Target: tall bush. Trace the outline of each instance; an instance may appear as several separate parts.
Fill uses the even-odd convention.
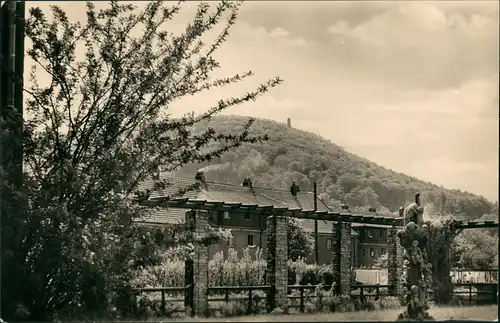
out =
[[[181,98],[249,79],[251,72],[219,78],[213,73],[221,66],[214,55],[228,37],[230,28],[236,21],[240,3],[226,1],[215,4],[215,11],[206,3],[199,4],[190,23],[177,33],[172,33],[171,20],[180,12],[182,4],[158,1],[146,3],[141,10],[130,3],[111,1],[108,7],[97,10],[91,2],[87,3],[81,22],[72,21],[61,8],[53,5],[49,16],[38,7],[31,8],[25,22],[26,54],[32,65],[29,82],[24,82],[24,112],[23,134],[12,137],[13,129],[6,129],[2,123],[0,135],[3,147],[14,145],[23,148],[22,161],[17,156],[1,156],[24,169],[22,185],[10,175],[19,169],[12,169],[9,162],[3,163],[1,188],[3,200],[2,221],[1,306],[3,320],[47,321],[57,318],[62,312],[71,313],[69,319],[77,319],[77,311],[84,318],[94,312],[99,318],[110,312],[122,294],[129,292],[132,275],[139,268],[159,262],[159,247],[149,229],[131,226],[131,221],[147,215],[144,209],[129,203],[140,182],[157,175],[159,170],[171,172],[186,164],[209,161],[236,147],[265,140],[268,136],[249,136],[251,120],[240,129],[230,133],[219,133],[209,126],[195,132],[194,126],[231,107],[256,99],[281,82],[279,78],[268,80],[254,90],[234,97],[222,98],[199,115],[191,114],[172,118],[168,107]],[[170,231],[162,244],[171,246],[181,242]],[[12,75],[12,82],[19,82],[20,75]],[[159,178],[157,185],[169,185]],[[3,116],[2,120],[10,119],[18,116]],[[186,187],[177,194],[195,187]],[[149,193],[143,192],[142,197],[147,198]]]

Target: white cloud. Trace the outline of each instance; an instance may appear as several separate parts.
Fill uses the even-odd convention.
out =
[[[281,27],[277,27],[269,31],[265,28],[261,26],[259,27],[255,27],[248,23],[249,22],[241,21],[233,27],[233,33],[244,37],[248,37],[251,39],[247,39],[247,43],[254,45],[256,44],[248,41],[250,40],[269,43],[271,42],[278,43],[278,46],[282,45],[294,47],[305,47],[314,46],[316,42],[292,35],[289,31]],[[276,47],[276,43],[275,45],[272,47]]]
[[[436,7],[430,4],[421,2],[407,2],[391,7],[382,13],[374,16],[368,20],[350,27],[346,21],[339,21],[327,28],[327,31],[332,34],[341,34],[356,38],[367,44],[378,46],[420,46],[428,44],[433,44],[435,40],[451,36],[457,32],[461,33],[465,32],[472,36],[480,36],[485,33],[491,34],[497,26],[495,21],[488,17],[475,14],[468,18],[457,14],[452,14],[448,15]]]
[[[428,90],[410,91],[405,94],[407,98],[405,102],[397,105],[391,105],[377,104],[372,106],[368,105],[367,109],[379,113],[384,111],[401,114],[407,116],[427,113],[448,118],[459,117],[479,117],[483,116],[498,117],[498,108],[496,103],[498,100],[498,75],[492,75],[491,77],[471,80],[455,88],[450,88],[438,90]]]
[[[280,27],[275,27],[270,33],[271,36],[276,37],[286,37],[291,35],[290,32]]]
[[[223,66],[216,75],[227,76],[250,69],[256,74],[247,82],[213,90],[203,95],[184,98],[168,109],[174,115],[192,111],[202,112],[222,98],[246,93],[270,77],[281,76],[285,83],[256,101],[229,109],[224,113],[269,118],[283,123],[290,116],[294,127],[317,133],[355,153],[393,169],[450,187],[486,194],[491,198],[498,193],[498,15],[492,14],[491,3],[461,2],[437,2],[378,2],[374,9],[361,15],[348,8],[352,3],[324,2],[317,6],[325,20],[319,21],[314,11],[300,9],[307,4],[297,4],[294,18],[282,16],[281,22],[275,22],[276,14],[270,15],[267,22],[262,19],[269,6],[255,2],[247,5],[261,8],[254,15],[248,14],[234,26],[227,42],[216,55]],[[61,3],[73,19],[81,18],[82,4]],[[176,28],[187,22],[194,5],[188,2],[189,9],[177,20]],[[337,12],[340,5],[343,18],[332,23],[328,11]],[[331,24],[325,34],[326,21]]]

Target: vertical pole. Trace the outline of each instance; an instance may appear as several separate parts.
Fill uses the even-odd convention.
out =
[[[15,1],[15,16],[14,21],[15,25],[14,62],[14,87],[13,91],[14,97],[14,110],[12,114],[12,118],[13,134],[16,140],[8,144],[16,144],[13,148],[13,173],[12,175],[14,187],[20,187],[22,184],[23,162],[23,93],[24,55],[25,46],[24,42],[25,34],[25,1]]]
[[[161,290],[161,312],[164,316],[166,312],[166,303],[165,290]]]
[[[5,62],[4,39],[5,34],[4,21],[4,5],[0,9],[0,171],[3,167],[3,134],[4,130],[3,127],[4,93],[5,95],[4,86],[5,81],[4,74],[4,66]],[[2,228],[1,220],[3,212],[3,176],[0,175],[0,228]],[[3,289],[1,276],[2,277],[1,263],[0,265],[0,294]],[[0,318],[2,317],[2,313],[1,302],[0,303]],[[1,247],[2,236],[1,234],[2,230],[0,230],[0,245]]]
[[[318,229],[318,222],[316,218],[315,217],[314,224],[314,231],[315,251],[315,263],[319,265],[319,254]],[[317,209],[317,184],[315,181],[313,185],[314,206],[314,210],[316,213]]]
[[[15,100],[15,87],[16,65],[16,53],[19,49],[16,44],[16,21],[14,18],[16,14],[16,2],[12,1],[5,1],[1,8],[1,47],[0,74],[1,82],[0,86],[1,90],[0,111],[0,167],[6,176],[0,178],[0,217],[7,215],[12,218],[11,212],[18,210],[13,204],[13,200],[14,194],[10,191],[3,190],[6,179],[17,188],[19,183],[16,180],[19,171],[15,168],[20,162],[15,158],[19,156],[15,152],[19,146],[21,139],[16,137],[18,134],[20,126],[18,116],[16,119]],[[0,290],[9,289],[2,285]],[[0,318],[3,312],[0,307]],[[0,234],[0,241],[3,239]],[[20,121],[22,126],[22,117]]]

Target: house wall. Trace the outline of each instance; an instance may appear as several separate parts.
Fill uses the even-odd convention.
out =
[[[266,229],[266,219],[264,216],[247,213],[241,212],[214,211],[210,215],[211,219],[218,225],[225,227],[237,227],[258,229],[262,228]]]
[[[359,234],[358,251],[359,255],[358,256],[359,261],[358,263],[358,267],[363,266],[368,266],[373,264],[377,258],[384,254],[388,253],[388,243],[387,236],[388,230],[385,228],[360,227],[356,228]]]
[[[233,234],[232,246],[237,250],[239,258],[243,255],[243,250],[248,247],[249,236],[253,236],[253,244],[262,249],[263,257],[266,257],[266,232],[259,229],[266,228],[265,218],[257,215],[252,215],[245,217],[245,213],[235,212],[229,214],[222,212],[212,212],[210,215],[211,222],[216,225],[220,225],[224,228],[230,228]],[[387,242],[387,228],[360,227],[354,228],[360,235],[352,238],[351,264],[355,267],[371,266],[377,258],[388,251]],[[326,264],[331,263],[332,259],[331,240],[331,234],[323,233],[318,233],[318,248],[319,264]],[[211,260],[217,252],[222,251],[226,257],[229,244],[222,242],[209,248],[209,256]],[[306,260],[310,263],[315,263],[315,256],[313,252]]]
[[[249,235],[253,236],[254,246],[262,248],[262,257],[267,257],[267,236],[265,231],[262,231],[248,228],[236,227],[224,227],[230,229],[233,235],[233,239],[231,243],[233,247],[237,252],[239,257],[242,257],[244,249],[248,247]],[[327,234],[322,233],[318,235],[318,248],[319,264],[329,264],[332,260],[331,236]],[[227,255],[229,244],[225,242],[220,243],[209,248],[209,256],[211,260],[215,254],[222,251],[225,256]],[[352,256],[351,261],[354,267],[359,262],[358,255],[359,253],[357,247],[358,244],[357,237],[352,237]],[[305,260],[309,263],[314,263],[315,259],[314,252]]]
[[[267,256],[267,238],[266,233],[259,230],[249,228],[235,227],[223,227],[226,229],[230,229],[232,233],[233,237],[232,241],[230,243],[224,242],[209,247],[209,259],[213,259],[213,256],[218,252],[223,252],[224,256],[228,256],[228,247],[231,245],[237,252],[239,257],[243,257],[243,250],[248,247],[249,236],[253,236],[253,240],[254,246],[262,249],[262,256],[265,257]]]

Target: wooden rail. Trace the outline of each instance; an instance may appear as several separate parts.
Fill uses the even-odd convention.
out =
[[[208,298],[208,302],[223,302],[228,303],[232,301],[246,302],[246,314],[254,314],[256,309],[254,303],[257,299],[255,295],[255,291],[261,291],[266,292],[272,287],[267,285],[261,286],[225,286],[209,287],[207,291],[207,295],[216,294]],[[498,290],[498,285],[493,283],[458,283],[454,285],[454,289],[460,288],[467,289],[462,291],[453,291],[454,295],[466,295],[466,299],[469,305],[486,303],[491,304],[497,304]],[[192,306],[192,286],[185,287],[173,287],[143,288],[134,290],[137,294],[146,293],[161,293],[161,310],[162,314],[166,313],[166,302],[180,302],[184,301],[185,308]],[[357,299],[364,304],[368,299],[379,300],[381,297],[390,296],[388,291],[391,285],[371,284],[351,285],[351,297]],[[318,297],[318,296],[312,293],[306,293],[306,291],[312,291],[318,288],[324,291],[330,290],[333,285],[288,285],[288,299],[299,299],[299,305],[292,304],[288,307],[299,308],[300,312],[305,312],[305,300]],[[184,292],[184,297],[167,299],[166,294],[176,292],[180,293]],[[292,295],[295,290],[299,290],[299,295]],[[230,293],[238,294],[240,295],[231,297]],[[486,294],[486,297],[477,298]],[[334,294],[339,295],[335,289]],[[218,293],[222,297],[217,297]]]

